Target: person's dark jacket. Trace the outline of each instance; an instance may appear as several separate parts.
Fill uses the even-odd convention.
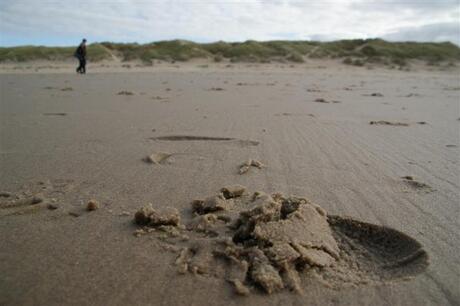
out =
[[[86,46],[84,44],[80,44],[78,48],[76,50],[74,54],[75,57],[83,59],[86,59]]]

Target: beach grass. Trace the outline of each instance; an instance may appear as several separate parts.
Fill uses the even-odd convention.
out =
[[[220,41],[211,43],[196,43],[191,41],[181,40],[161,41],[147,44],[102,42],[88,45],[88,59],[95,62],[116,57],[124,61],[140,60],[145,63],[151,63],[155,60],[178,61],[186,61],[196,58],[206,58],[219,62],[227,60],[234,62],[256,62],[263,63],[276,61],[301,63],[310,58],[340,58],[347,63],[348,61],[367,63],[383,63],[388,62],[404,66],[409,60],[421,60],[434,64],[445,61],[460,61],[460,48],[450,42],[434,43],[406,42],[390,42],[380,39],[356,39],[354,40],[343,40],[328,42],[306,41],[267,41],[261,42],[252,40],[232,43]],[[19,62],[39,60],[67,60],[72,58],[75,47],[18,46],[20,47],[0,47],[0,62]]]

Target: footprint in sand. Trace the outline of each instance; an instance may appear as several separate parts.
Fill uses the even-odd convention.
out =
[[[236,294],[245,295],[262,292],[268,294],[288,290],[299,293],[327,288],[338,290],[360,286],[371,286],[408,280],[425,271],[429,264],[428,255],[419,242],[405,234],[393,229],[338,216],[329,215],[322,208],[305,198],[283,195],[279,193],[271,195],[260,192],[249,193],[241,184],[223,188],[217,193],[206,198],[192,201],[191,212],[187,209],[181,214],[177,209],[169,207],[157,209],[150,204],[135,212],[134,221],[140,227],[133,233],[137,238],[149,234],[158,240],[157,246],[176,254],[173,264],[180,274],[190,273],[203,278],[226,280],[232,285]],[[151,237],[145,241],[150,246]]]

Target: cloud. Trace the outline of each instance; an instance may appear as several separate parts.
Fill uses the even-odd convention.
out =
[[[397,32],[417,31],[417,40],[436,40],[440,37],[450,37],[454,40],[452,27],[459,24],[460,4],[457,0],[441,0],[429,2],[399,1],[340,0],[315,2],[309,1],[227,1],[201,2],[197,1],[119,0],[0,0],[0,45],[9,45],[26,42],[46,44],[55,44],[60,41],[63,45],[86,36],[90,41],[128,41],[147,42],[177,38],[204,41],[226,40],[231,41],[285,39],[310,39],[315,38],[324,40],[351,38],[389,37],[397,39]],[[448,27],[440,26],[436,35],[431,25],[452,24]]]
[[[384,36],[382,38],[392,41],[423,41],[442,42],[449,41],[454,43],[460,46],[460,27],[459,23],[455,22],[451,22],[447,23],[442,23],[430,24],[417,27],[408,27],[396,29],[395,31]]]

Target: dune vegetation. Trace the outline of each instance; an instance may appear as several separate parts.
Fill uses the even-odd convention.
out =
[[[212,43],[198,43],[181,40],[163,41],[146,44],[105,42],[88,45],[88,59],[94,62],[116,58],[126,61],[139,60],[147,64],[152,64],[154,60],[177,61],[186,61],[196,58],[204,58],[219,62],[223,61],[268,63],[269,62],[292,62],[301,63],[310,58],[335,58],[342,59],[343,63],[362,67],[366,63],[378,63],[404,66],[409,60],[423,60],[430,64],[436,64],[442,62],[454,62],[460,60],[460,48],[450,42],[436,43],[401,42],[389,42],[379,39],[357,39],[328,42],[304,41],[268,41],[264,42],[250,41],[231,43],[221,41]],[[0,47],[0,62],[20,62],[38,60],[58,61],[72,59],[75,47],[19,46],[21,47]]]

